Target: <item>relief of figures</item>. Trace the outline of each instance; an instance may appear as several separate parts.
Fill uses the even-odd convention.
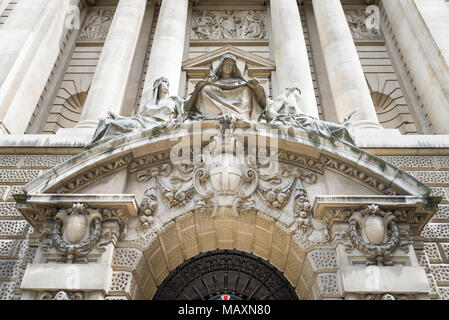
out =
[[[206,40],[217,39],[254,39],[256,40],[267,39],[267,31],[264,12],[253,11],[235,11],[231,10],[217,11],[212,11],[203,10],[199,11],[194,11],[192,26],[192,39]]]
[[[364,10],[351,10],[346,12],[346,16],[348,23],[350,29],[354,39],[360,39],[358,40],[369,39],[381,39],[382,37],[380,30],[374,29],[368,29],[366,25],[366,21],[367,17]]]
[[[114,14],[114,10],[97,10],[99,11],[90,15],[80,35],[80,40],[86,40],[90,41],[95,40],[105,40],[109,30]]]

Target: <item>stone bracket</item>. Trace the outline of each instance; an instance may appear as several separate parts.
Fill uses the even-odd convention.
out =
[[[45,210],[53,208],[63,209],[64,208],[70,208],[75,203],[84,203],[90,207],[100,209],[104,208],[111,209],[124,209],[127,216],[137,216],[138,208],[138,204],[135,195],[111,195],[67,194],[36,194],[34,195],[27,195],[25,200],[17,204],[17,208],[23,215],[28,222],[35,228],[39,226],[45,219]]]
[[[403,216],[401,220],[408,223],[420,232],[436,212],[435,207],[428,207],[429,198],[425,197],[411,196],[316,196],[313,206],[314,218],[324,221],[330,227],[335,221],[348,222],[351,215],[351,210],[359,209],[367,204],[375,204],[383,208],[387,208],[390,210],[408,210],[407,216]]]

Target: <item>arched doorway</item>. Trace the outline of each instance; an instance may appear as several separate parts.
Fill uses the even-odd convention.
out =
[[[273,266],[260,258],[250,254],[234,250],[219,250],[211,252],[204,253],[186,261],[171,272],[158,289],[155,295],[154,300],[238,300],[297,300],[298,298],[293,288],[284,276]]]

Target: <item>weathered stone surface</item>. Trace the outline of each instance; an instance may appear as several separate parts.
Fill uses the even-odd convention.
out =
[[[449,265],[447,264],[436,264],[432,265],[431,263],[430,270],[433,275],[434,275],[436,282],[439,286],[449,286]]]
[[[425,250],[430,263],[440,263],[442,262],[442,258],[438,247],[436,243],[426,243],[425,246]]]
[[[124,295],[130,300],[134,299],[137,294],[139,289],[137,284],[132,274],[133,273],[122,271],[117,271],[112,274],[112,279],[110,291],[110,294],[119,295]]]
[[[225,53],[237,53],[235,66],[246,77],[257,77],[268,95],[275,97],[286,87],[298,86],[301,92],[300,110],[325,121],[341,120],[354,109],[360,108],[352,120],[356,125],[378,127],[377,118],[384,125],[401,126],[402,135],[392,130],[356,130],[356,144],[365,150],[381,155],[380,160],[359,149],[298,128],[285,133],[260,131],[273,128],[269,124],[239,122],[239,129],[250,126],[258,130],[258,138],[268,134],[270,146],[279,143],[281,164],[302,169],[303,180],[311,171],[318,176],[317,183],[304,185],[311,203],[321,195],[332,199],[336,211],[340,206],[339,200],[356,195],[409,208],[416,206],[425,211],[426,195],[443,197],[439,211],[422,232],[423,240],[411,230],[414,249],[394,253],[396,266],[364,267],[364,254],[355,250],[349,255],[342,246],[346,240],[341,233],[347,230],[347,221],[342,219],[331,225],[321,225],[313,211],[297,210],[294,194],[282,209],[270,207],[275,201],[251,203],[251,197],[239,209],[239,217],[223,216],[211,217],[211,203],[206,204],[203,212],[192,204],[181,208],[170,207],[170,197],[161,198],[151,226],[144,231],[140,227],[135,214],[118,227],[107,217],[103,231],[114,233],[105,253],[95,252],[87,265],[31,264],[47,256],[59,260],[56,250],[43,254],[39,245],[44,227],[34,220],[30,208],[20,207],[36,228],[32,228],[16,209],[13,194],[22,193],[22,186],[33,197],[43,193],[51,206],[55,201],[54,192],[91,196],[101,202],[103,193],[130,193],[141,201],[146,187],[136,180],[137,172],[167,163],[176,138],[187,137],[198,126],[205,130],[215,130],[217,122],[213,120],[184,124],[169,136],[144,130],[118,137],[95,148],[87,147],[92,134],[79,128],[65,131],[67,135],[9,134],[0,138],[0,300],[36,296],[35,291],[50,291],[52,297],[79,273],[80,283],[72,288],[98,291],[84,296],[101,298],[106,293],[106,300],[151,299],[170,272],[184,261],[218,248],[244,251],[263,258],[282,272],[302,299],[338,299],[349,293],[361,299],[374,290],[376,299],[387,292],[402,298],[426,297],[428,291],[432,299],[449,299],[449,143],[447,126],[448,86],[447,49],[444,44],[449,9],[443,0],[383,1],[382,32],[367,29],[364,25],[364,10],[355,2],[346,8],[346,21],[338,0],[306,2],[299,6],[296,0],[271,0],[271,22],[265,1],[238,1],[226,11],[219,1],[214,1],[213,8],[204,6],[207,0],[189,8],[189,0],[166,0],[155,6],[143,0],[121,0],[118,7],[94,5],[84,8],[86,1],[80,1],[81,21],[85,21],[79,32],[62,28],[70,1],[52,2],[41,0],[14,1],[5,23],[4,2],[0,1],[0,48],[0,55],[0,132],[29,133],[56,132],[58,128],[76,126],[82,112],[86,127],[111,110],[129,118],[138,107],[134,100],[146,102],[153,92],[153,80],[162,76],[169,78],[171,95],[182,95],[219,65],[219,57]],[[168,190],[159,184],[157,194],[176,194],[183,178],[172,174]],[[271,177],[274,188],[285,189],[283,175]],[[367,236],[378,244],[382,239],[380,232],[377,239],[369,231]],[[142,70],[146,56],[149,70]],[[25,274],[25,290],[19,288]],[[326,231],[333,233],[329,242],[326,237]],[[355,48],[347,24],[357,43]],[[74,241],[80,238],[72,233],[69,238]],[[387,163],[408,171],[408,175]],[[400,222],[400,227],[406,230],[408,224]],[[257,161],[258,171],[265,165]],[[309,127],[321,123],[310,121]],[[103,200],[105,208],[112,203]],[[414,177],[428,185],[429,190]]]
[[[449,224],[447,223],[428,223],[423,230],[422,235],[427,239],[432,240],[430,239],[442,240],[449,239]]]
[[[31,232],[32,228],[26,221],[22,221],[16,220],[18,221],[8,220],[2,220],[4,221],[0,221],[0,237],[15,238],[24,238]]]

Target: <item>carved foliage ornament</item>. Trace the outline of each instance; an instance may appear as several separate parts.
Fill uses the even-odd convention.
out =
[[[219,133],[203,150],[200,163],[195,165],[166,163],[152,168],[142,170],[137,173],[137,181],[144,183],[148,183],[139,213],[141,225],[144,229],[149,228],[154,221],[153,217],[159,205],[160,198],[167,208],[185,208],[191,204],[197,213],[210,213],[213,218],[220,208],[228,208],[234,216],[257,212],[257,201],[261,200],[267,208],[274,210],[285,210],[288,203],[298,220],[304,222],[311,217],[311,206],[302,182],[313,184],[318,180],[315,173],[306,174],[300,170],[283,164],[279,169],[276,162],[269,156],[260,156],[263,152],[261,147],[257,160],[245,155],[244,144],[242,140],[234,135],[234,118],[225,116],[219,122]],[[292,205],[290,199],[294,197]]]
[[[355,248],[367,255],[367,260],[366,265],[385,265],[390,266],[394,264],[391,259],[395,250],[399,248],[408,253],[408,241],[406,232],[400,232],[396,224],[396,216],[391,212],[386,212],[380,209],[377,205],[372,204],[364,207],[362,210],[354,212],[349,219],[349,231],[347,235],[351,239],[352,245],[349,245],[347,251],[349,253]]]
[[[86,204],[76,203],[71,208],[58,210],[55,216],[46,222],[54,226],[45,230],[42,235],[43,241],[43,251],[47,253],[53,246],[60,257],[59,262],[66,263],[87,263],[89,253],[94,250],[99,253],[104,252],[108,244],[116,240],[115,232],[110,228],[102,224],[108,221],[115,221],[119,224],[118,232],[122,239],[126,234],[126,229],[127,217],[123,209],[99,209],[89,208]]]
[[[82,188],[96,181],[100,177],[115,173],[116,171],[126,167],[130,164],[132,157],[131,155],[126,155],[126,156],[113,160],[100,166],[96,166],[85,173],[78,176],[66,183],[62,187],[58,187],[55,191],[56,193],[63,194],[73,193]]]

